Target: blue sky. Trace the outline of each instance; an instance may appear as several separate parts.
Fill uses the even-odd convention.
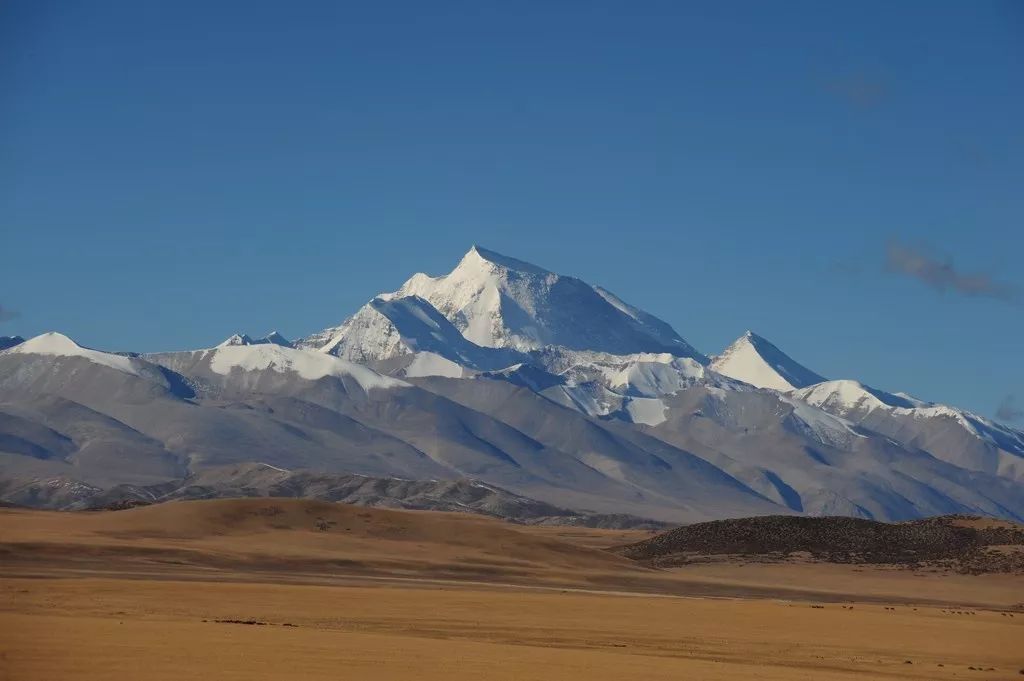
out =
[[[237,330],[260,334],[275,328],[293,337],[339,322],[377,292],[396,289],[414,271],[447,272],[473,242],[598,284],[669,321],[689,342],[712,354],[750,327],[816,371],[993,413],[1008,394],[1024,403],[1024,306],[1005,291],[1024,288],[1024,9],[1020,2],[784,2],[266,3],[6,0],[0,14],[0,333],[29,335],[56,328],[96,348],[150,351],[208,346]],[[941,275],[887,271],[886,248],[892,244],[938,263]],[[995,287],[960,293],[972,274]]]

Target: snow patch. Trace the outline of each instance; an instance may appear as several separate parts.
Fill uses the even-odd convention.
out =
[[[659,425],[667,420],[666,414],[668,407],[662,400],[654,398],[630,398],[626,404],[625,409],[634,423],[639,423],[651,426]]]
[[[452,378],[462,378],[465,372],[463,367],[453,361],[431,352],[419,352],[414,355],[414,359],[405,370],[405,376],[410,378],[436,376]]]
[[[405,382],[382,375],[364,366],[323,353],[289,348],[271,344],[220,347],[213,349],[209,367],[216,373],[227,375],[236,369],[244,371],[274,371],[279,373],[294,372],[304,379],[315,380],[330,376],[353,378],[364,390],[393,388],[407,386]]]
[[[844,449],[849,447],[853,437],[860,438],[866,437],[856,431],[850,422],[798,400],[780,395],[780,399],[791,406],[798,426],[814,438],[824,444]]]
[[[608,387],[617,390],[624,390],[630,393],[646,397],[653,397],[674,394],[690,386],[705,376],[705,369],[701,364],[691,358],[677,358],[667,354],[641,355],[637,361],[630,362],[624,369],[608,373]]]

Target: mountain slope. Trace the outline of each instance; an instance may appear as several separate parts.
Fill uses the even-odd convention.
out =
[[[372,381],[338,370],[304,375],[265,358],[305,354],[345,369],[350,363],[316,353],[262,346],[233,346],[213,350],[148,357],[195,388],[187,400],[138,376],[100,365],[31,364],[29,384],[7,381],[4,395],[18,398],[0,422],[0,472],[4,477],[73,478],[100,487],[119,482],[148,483],[226,464],[260,460],[272,466],[388,477],[448,479],[472,476],[558,506],[609,513],[620,512],[677,521],[778,512],[841,513],[891,519],[937,512],[977,512],[1018,518],[1024,502],[991,478],[965,476],[955,468],[924,455],[895,449],[875,451],[885,441],[859,436],[838,419],[780,411],[781,397],[771,393],[737,392],[696,384],[663,399],[664,422],[646,434],[627,422],[594,419],[555,405],[526,385],[491,379],[415,379],[436,396],[392,378],[385,388],[375,383],[386,379],[356,364]],[[11,377],[24,372],[4,370],[26,358],[17,355],[0,357],[0,375]],[[691,407],[700,394],[707,401]]]
[[[330,476],[353,475],[426,482],[471,478],[553,506],[594,513],[620,513],[677,522],[766,514],[850,515],[891,521],[940,513],[970,513],[1024,519],[1024,434],[967,412],[876,390],[851,381],[826,381],[759,336],[748,333],[710,364],[664,323],[601,289],[483,249],[473,248],[448,276],[415,275],[396,293],[378,296],[342,324],[292,344],[275,332],[258,341],[239,333],[212,349],[147,355],[107,353],[81,346],[59,334],[46,334],[0,352],[0,479],[61,481],[53,494],[74,496],[77,483],[103,489],[120,483],[149,486],[254,463]],[[301,490],[321,488],[293,481]]]
[[[968,470],[979,471],[1016,480],[1024,479],[1024,433],[955,407],[926,402],[903,394],[888,393],[851,380],[826,380],[808,370],[763,338],[748,332],[711,362],[710,369],[760,387],[787,392],[796,400],[857,424],[862,429],[893,440],[909,448],[924,450],[942,460]]]
[[[5,354],[10,356],[19,355],[31,355],[55,358],[77,360],[84,360],[93,364],[111,368],[124,373],[139,376],[144,369],[143,364],[135,359],[111,353],[103,352],[84,347],[76,343],[66,336],[55,332],[48,332],[13,346],[8,349]]]
[[[734,502],[694,487],[685,478],[688,464],[697,456],[759,495],[792,512],[819,515],[845,515],[894,520],[946,513],[977,513],[1019,519],[1024,511],[1024,490],[1010,481],[982,473],[973,473],[856,428],[844,420],[777,393],[765,391],[736,392],[699,384],[660,399],[661,418],[649,427],[640,427],[614,417],[595,421],[580,414],[554,410],[529,388],[490,380],[456,380],[436,378],[415,381],[422,386],[497,418],[548,445],[562,450],[620,452],[616,458],[631,463],[623,473],[646,494],[663,494],[674,503],[682,503],[727,517],[735,517]],[[644,474],[644,459],[624,456],[629,450],[646,452],[667,465]]]
[[[848,379],[824,382],[795,391],[793,397],[859,424],[863,427],[913,447],[923,449],[948,462],[970,470],[981,471],[1024,482],[1024,432],[1005,426],[958,408],[925,402],[903,395],[891,394]]]
[[[474,402],[461,402],[322,352],[262,344],[225,346],[193,352],[156,354],[131,359],[141,368],[173,377],[193,390],[188,398],[154,386],[141,396],[138,388],[147,380],[96,363],[95,372],[67,371],[63,363],[44,363],[28,374],[13,366],[29,355],[0,355],[0,372],[21,404],[52,397],[75,400],[97,413],[118,421],[128,431],[164,447],[193,473],[215,466],[257,461],[281,468],[416,479],[455,479],[469,476],[550,504],[604,513],[622,513],[673,521],[714,517],[718,514],[779,512],[775,505],[712,465],[665,445],[641,446],[613,434],[581,414],[567,411],[531,391],[530,417],[511,421],[484,414]],[[46,468],[46,477],[66,477],[92,484],[111,470],[71,470],[66,462]],[[29,467],[41,476],[31,455],[12,455],[0,474],[21,479]],[[495,386],[511,384],[492,380],[480,382]]]

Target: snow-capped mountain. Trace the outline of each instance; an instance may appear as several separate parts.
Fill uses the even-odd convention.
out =
[[[796,362],[770,342],[748,330],[719,355],[712,359],[710,367],[715,372],[747,383],[756,387],[784,391],[801,388],[827,380]]]
[[[912,447],[923,449],[941,459],[970,470],[982,471],[1024,481],[1024,433],[959,408],[921,401],[908,395],[888,393],[851,380],[835,380],[809,386],[791,393],[794,398],[849,420],[875,432]]]
[[[386,371],[410,377],[437,375],[460,378],[488,371],[492,378],[517,365],[531,365],[561,377],[555,401],[572,404],[591,415],[602,415],[622,408],[629,399],[673,392],[704,377],[707,358],[692,348],[668,324],[625,302],[604,289],[474,246],[451,273],[436,278],[417,273],[396,292],[381,294],[341,324],[296,342],[299,346],[374,365]]]
[[[474,246],[449,274],[436,277],[420,274],[413,275],[393,296],[417,296],[429,302],[470,341],[480,346],[528,351],[548,346],[622,354],[645,352],[666,352],[704,362],[705,358],[684,340],[666,323],[625,303],[610,293],[573,277],[556,274],[533,265]]]
[[[143,371],[144,363],[130,357],[104,352],[81,346],[65,335],[55,332],[47,332],[9,348],[4,353],[8,355],[33,355],[64,359],[76,359],[111,368],[124,373],[138,376]]]
[[[928,406],[930,404],[906,395],[894,394],[875,389],[853,380],[832,380],[806,386],[793,392],[794,397],[844,417],[858,420],[876,410],[889,408],[910,410]]]
[[[216,468],[252,463],[293,470],[420,480],[474,478],[541,502],[588,512],[623,513],[673,522],[769,513],[842,514],[891,520],[943,513],[977,513],[1024,520],[1024,433],[955,408],[872,389],[854,381],[828,381],[749,331],[710,362],[665,323],[596,286],[476,247],[444,276],[413,275],[397,292],[380,294],[340,324],[292,344],[276,331],[259,340],[239,333],[212,348],[173,353],[119,354],[86,348],[59,334],[45,334],[0,351],[0,489],[37,489],[39,479],[91,486],[160,484]]]

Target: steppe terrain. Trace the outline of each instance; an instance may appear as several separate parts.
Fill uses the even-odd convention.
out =
[[[1016,574],[963,575],[950,572],[801,561],[766,563],[742,559],[653,569],[604,549],[649,538],[650,532],[519,526],[470,515],[383,510],[289,499],[250,499],[170,503],[116,512],[71,513],[0,509],[0,679],[455,679],[845,679],[854,678],[1019,679],[1024,668],[1024,580]]]

